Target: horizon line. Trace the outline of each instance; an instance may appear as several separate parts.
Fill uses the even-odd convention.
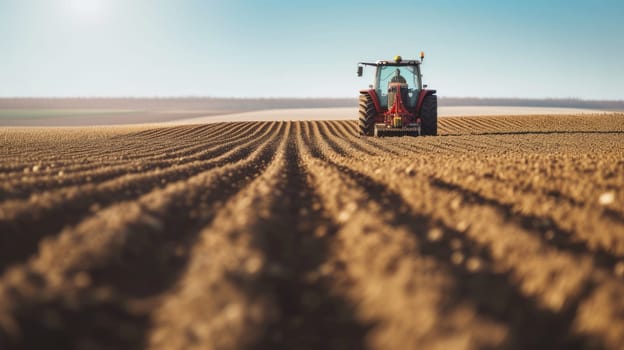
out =
[[[99,96],[0,96],[0,100],[18,99],[23,100],[50,99],[60,100],[65,99],[98,99],[102,100],[111,99],[187,99],[214,99],[243,100],[336,100],[357,99],[357,96],[341,97],[316,97],[312,96],[306,97],[287,97],[273,96],[269,97],[263,96],[221,96],[199,95],[139,95],[111,96],[101,95]],[[459,99],[482,100],[524,100],[547,101],[559,100],[560,101],[579,101],[592,102],[596,101],[605,102],[624,102],[624,99],[587,99],[576,97],[487,97],[465,96],[442,96],[438,95],[438,98],[445,99]]]

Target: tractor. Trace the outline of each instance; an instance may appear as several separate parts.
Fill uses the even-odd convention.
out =
[[[370,85],[368,90],[360,90],[359,101],[359,133],[363,136],[374,136],[409,135],[413,136],[428,135],[437,135],[437,101],[436,90],[427,90],[427,84],[423,86],[420,67],[424,59],[424,53],[420,52],[420,60],[405,60],[400,56],[396,56],[393,61],[380,60],[375,63],[359,62],[357,73],[360,78],[363,74],[363,66],[375,66],[376,70],[374,85]]]

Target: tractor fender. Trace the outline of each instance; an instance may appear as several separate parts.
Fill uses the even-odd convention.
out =
[[[428,96],[436,94],[437,90],[432,90],[422,89],[420,92],[417,103],[416,108],[416,115],[420,117],[420,113],[425,97]]]
[[[375,108],[378,114],[383,114],[383,109],[382,111],[378,96],[377,95],[376,90],[372,89],[368,90],[360,90],[360,94],[369,94],[369,95],[373,101]]]

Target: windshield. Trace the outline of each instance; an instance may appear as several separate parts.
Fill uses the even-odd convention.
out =
[[[407,94],[405,102],[409,108],[416,105],[419,89],[420,91],[420,79],[418,66],[400,66],[384,65],[378,67],[376,81],[377,85],[375,86],[379,99],[380,104],[382,108],[387,108],[388,104],[388,87],[391,82],[396,82],[405,83],[407,86]],[[399,70],[398,75],[397,74],[397,69]]]
[[[395,66],[380,66],[379,69],[379,85],[376,89],[384,90],[388,88],[388,84],[397,76],[397,68],[399,71],[400,76],[404,78],[407,84],[409,89],[418,89],[419,83],[418,85],[417,66],[403,66],[399,67]]]

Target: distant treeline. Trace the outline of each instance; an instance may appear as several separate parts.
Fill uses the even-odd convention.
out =
[[[357,99],[353,98],[227,98],[205,97],[177,97],[173,98],[0,98],[0,109],[19,109],[24,108],[47,109],[106,109],[161,110],[248,110],[294,108],[351,107],[357,107]],[[509,106],[579,108],[615,110],[624,110],[624,101],[608,100],[554,99],[491,98],[456,97],[439,97],[439,106]]]

